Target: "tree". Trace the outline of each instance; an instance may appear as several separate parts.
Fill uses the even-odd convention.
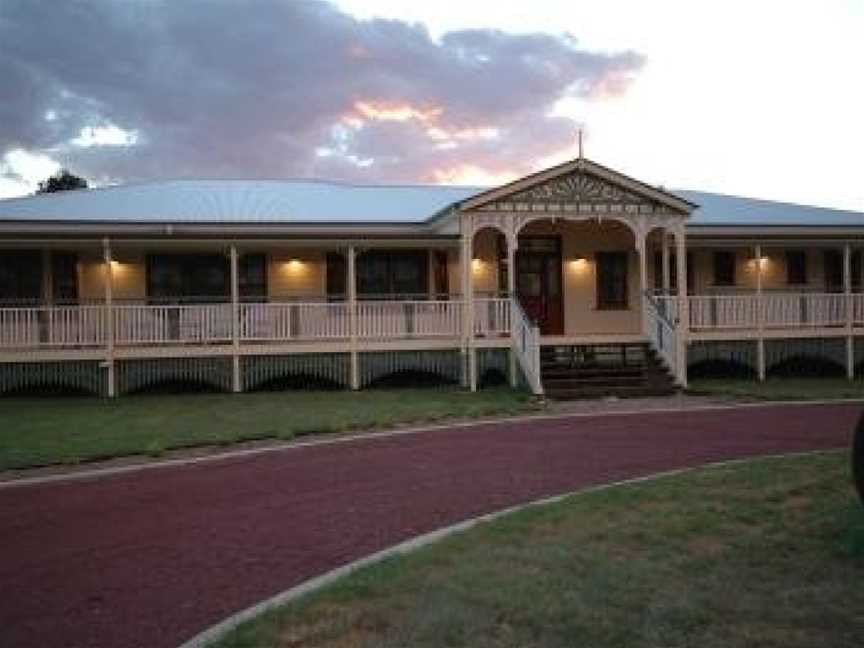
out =
[[[40,182],[36,193],[38,194],[88,188],[88,185],[86,180],[73,174],[66,169],[62,169],[45,180]]]
[[[852,462],[853,475],[856,487],[859,497],[864,505],[864,414],[862,414],[857,426],[853,443]]]

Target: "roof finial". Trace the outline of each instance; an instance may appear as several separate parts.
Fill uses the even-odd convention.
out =
[[[578,159],[583,159],[583,128],[580,127],[577,132],[578,146]]]

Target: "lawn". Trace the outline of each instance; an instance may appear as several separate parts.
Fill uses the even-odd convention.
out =
[[[846,452],[779,459],[767,459],[699,470],[647,482],[597,491],[499,518],[418,551],[361,570],[326,588],[246,623],[215,645],[219,648],[313,647],[488,647],[505,648],[590,646],[596,648],[635,646],[764,647],[860,646],[864,631],[864,510],[853,496]]]
[[[860,380],[850,381],[844,378],[775,378],[761,382],[743,379],[694,379],[689,382],[688,392],[696,394],[723,396],[739,399],[770,400],[816,400],[846,398],[856,398],[864,400],[864,381]]]
[[[226,444],[259,439],[288,439],[307,434],[391,427],[398,424],[429,422],[450,419],[523,413],[534,408],[527,394],[503,388],[485,389],[473,394],[456,388],[427,389],[369,390],[359,392],[294,392],[253,393],[232,395],[206,394],[127,396],[113,400],[90,398],[44,398],[0,399],[0,470],[63,463],[74,463],[136,454],[159,455],[170,449]]]

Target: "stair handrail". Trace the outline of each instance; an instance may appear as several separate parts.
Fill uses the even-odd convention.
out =
[[[677,331],[678,323],[677,318],[673,319],[659,299],[646,290],[644,297],[646,302],[642,313],[645,319],[645,327],[648,335],[649,343],[665,362],[673,375],[678,376],[678,356]]]
[[[544,392],[542,384],[540,369],[540,332],[538,327],[530,321],[520,303],[515,297],[510,297],[511,309],[511,338],[512,348],[533,394],[537,396],[542,396]]]

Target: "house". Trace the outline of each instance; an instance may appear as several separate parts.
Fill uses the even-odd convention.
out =
[[[317,181],[177,180],[56,193],[0,201],[0,393],[58,385],[113,396],[168,381],[204,382],[235,393],[298,378],[356,388],[416,372],[440,375],[474,390],[492,375],[503,375],[539,394],[643,393],[651,369],[660,384],[686,386],[689,373],[729,369],[764,377],[802,364],[855,377],[864,371],[864,214],[688,191],[672,192],[649,185],[580,157],[497,188],[433,186],[365,186]]]

